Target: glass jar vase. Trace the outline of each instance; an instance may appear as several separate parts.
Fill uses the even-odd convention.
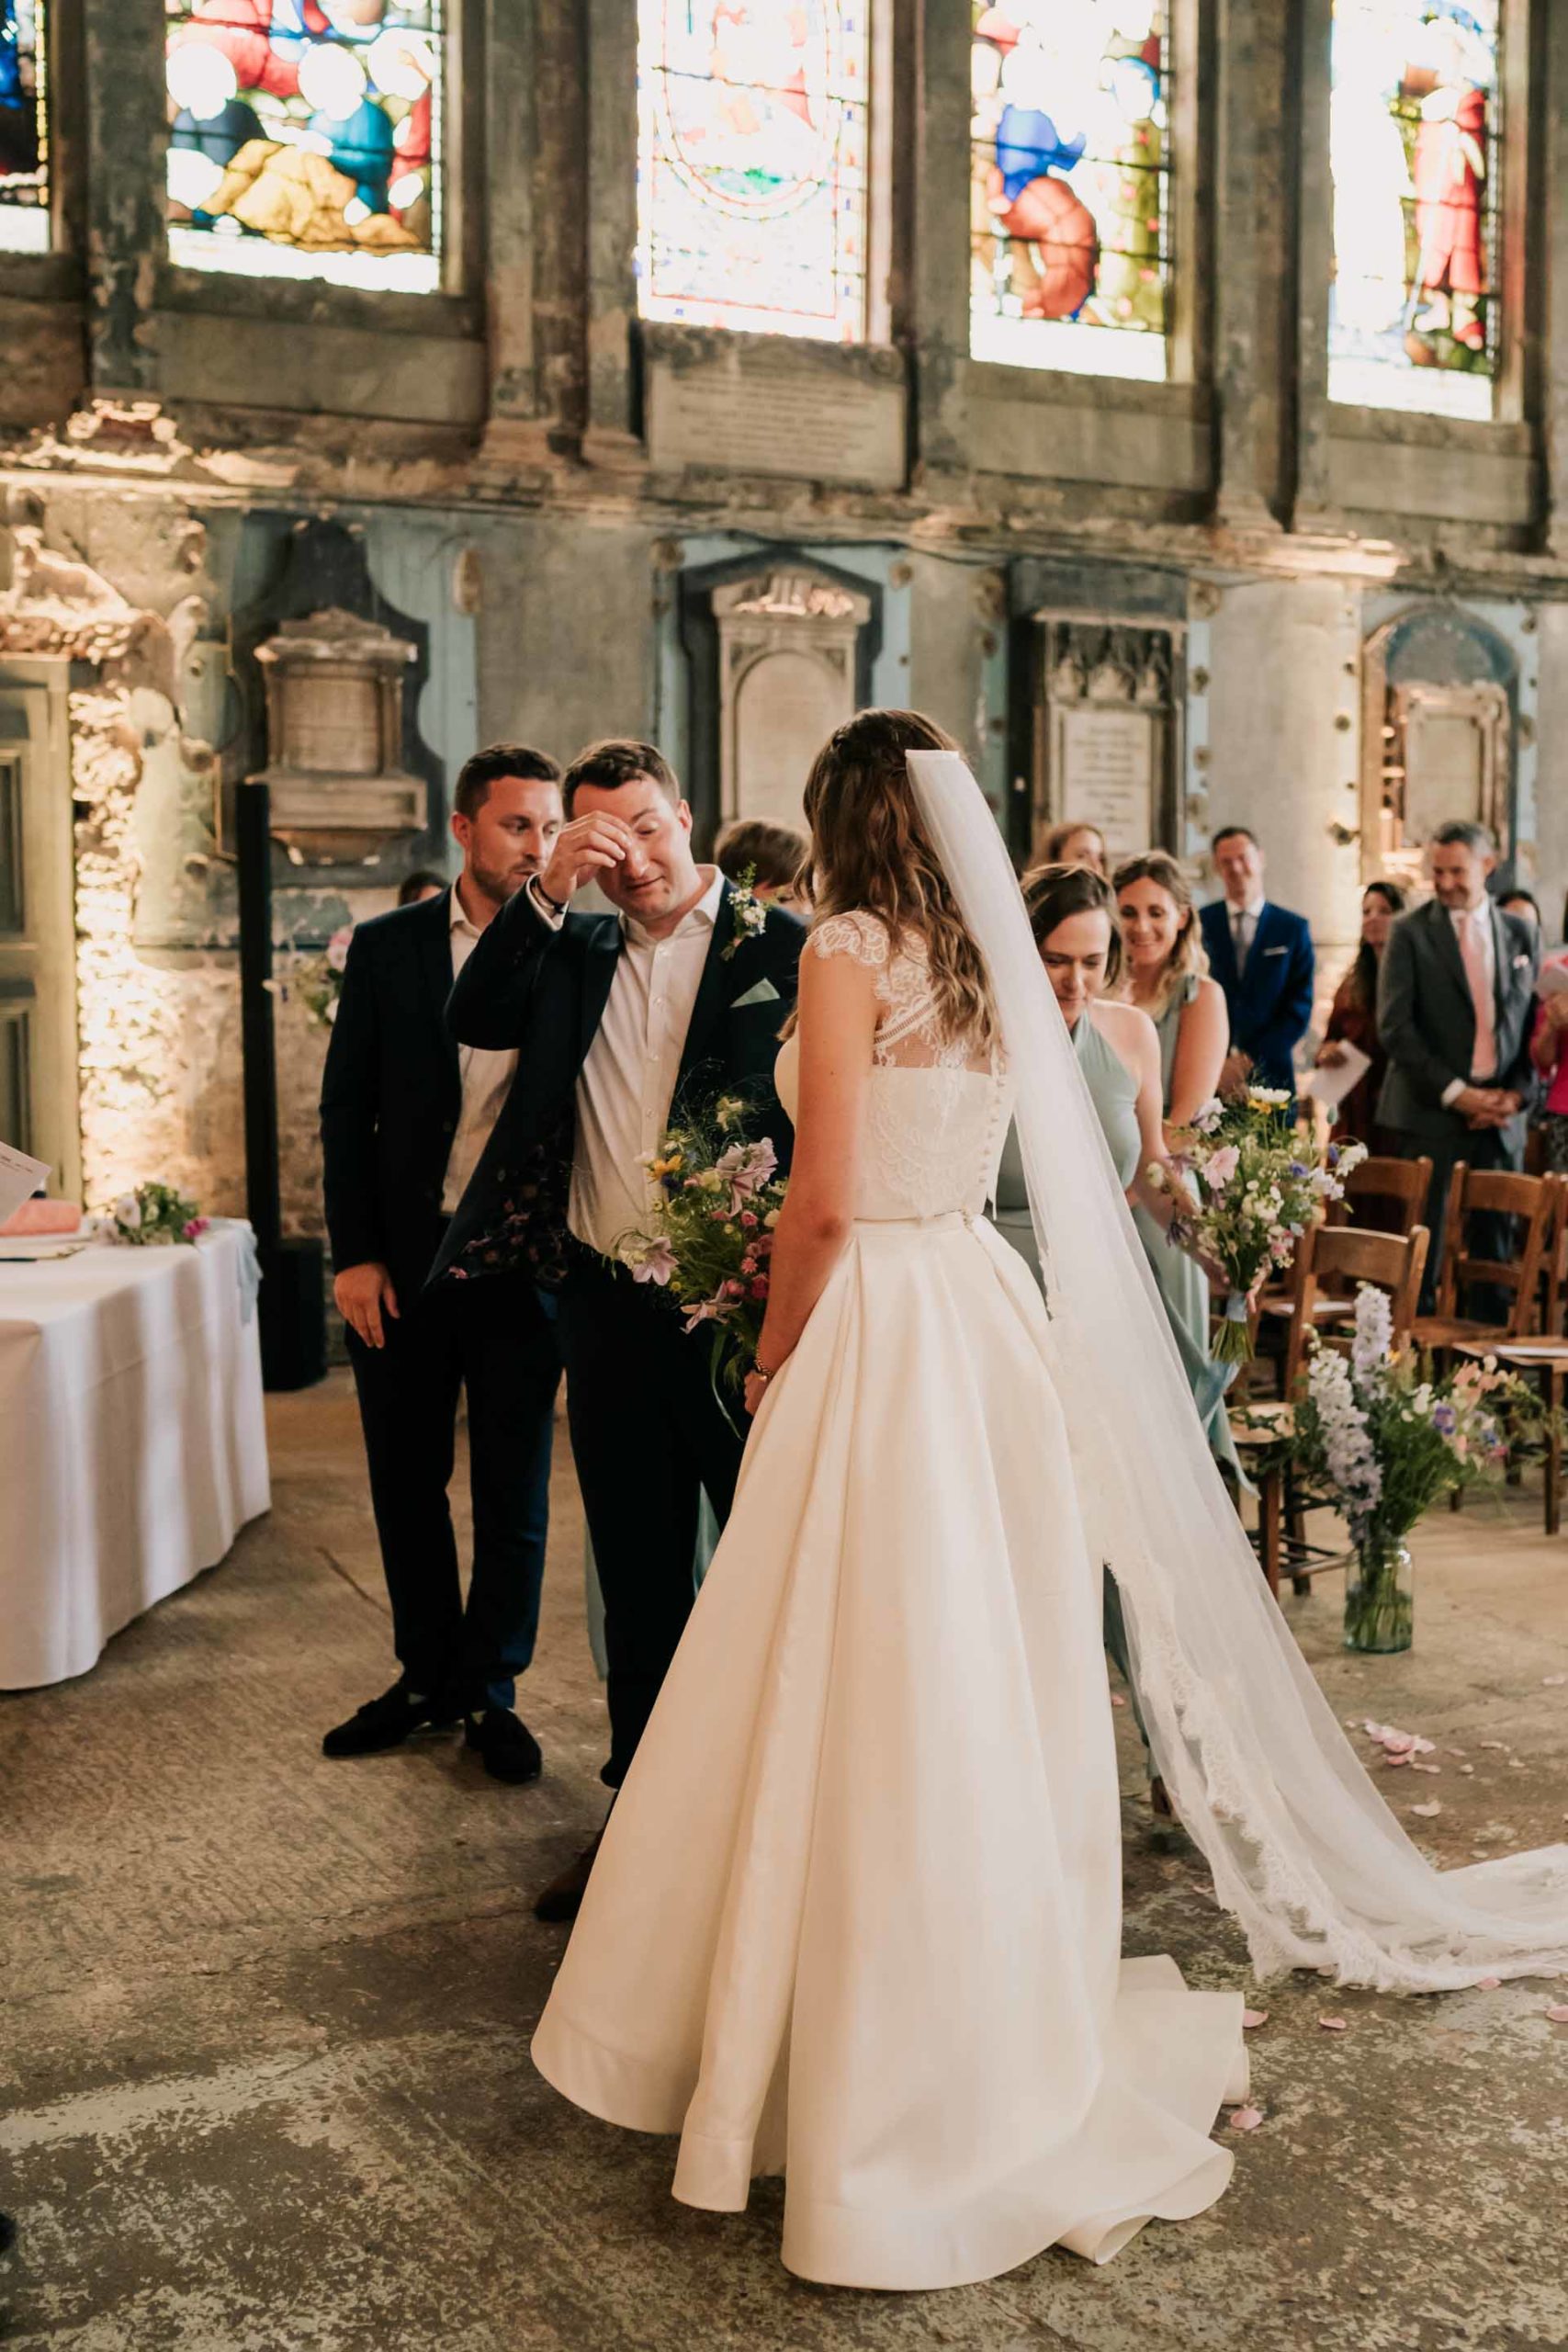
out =
[[[1410,1554],[1403,1539],[1374,1535],[1358,1547],[1348,1568],[1344,1623],[1344,1646],[1359,1653],[1382,1654],[1407,1651],[1413,1644],[1413,1566]]]

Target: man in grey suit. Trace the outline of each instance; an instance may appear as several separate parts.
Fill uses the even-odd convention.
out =
[[[1485,888],[1497,861],[1495,846],[1484,826],[1451,821],[1435,834],[1430,854],[1434,898],[1394,923],[1382,957],[1377,1023],[1389,1062],[1376,1114],[1381,1125],[1397,1133],[1404,1157],[1431,1156],[1434,1168],[1427,1220],[1432,1234],[1422,1310],[1431,1311],[1441,1252],[1444,1206],[1454,1165],[1462,1161],[1480,1169],[1522,1168],[1527,1105],[1533,1085],[1529,1050],[1540,951],[1538,937],[1525,922],[1499,910]],[[1474,1231],[1472,1244],[1483,1255],[1506,1246],[1506,1235]]]

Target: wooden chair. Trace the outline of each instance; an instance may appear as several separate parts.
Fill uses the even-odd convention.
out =
[[[1328,1229],[1353,1228],[1371,1232],[1388,1231],[1405,1238],[1423,1222],[1433,1172],[1431,1159],[1424,1157],[1410,1160],[1371,1155],[1347,1176],[1344,1199],[1329,1205],[1325,1221]],[[1263,1295],[1260,1316],[1284,1327],[1284,1344],[1278,1356],[1278,1395],[1288,1401],[1301,1363],[1305,1332],[1348,1320],[1353,1315],[1355,1283],[1337,1273],[1322,1272],[1310,1307],[1303,1313],[1302,1295],[1308,1250],[1300,1246],[1281,1290]],[[1368,1213],[1375,1208],[1386,1213],[1383,1218],[1369,1224]]]
[[[1471,1340],[1460,1343],[1455,1352],[1478,1360],[1489,1357],[1520,1376],[1538,1379],[1551,1420],[1563,1409],[1568,1387],[1568,1338],[1563,1337],[1565,1310],[1568,1306],[1568,1182],[1551,1177],[1557,1194],[1554,1221],[1543,1256],[1538,1339],[1496,1342]],[[1562,1444],[1554,1426],[1549,1424],[1543,1460],[1543,1529],[1549,1536],[1561,1532]]]
[[[1496,1344],[1525,1340],[1540,1331],[1542,1311],[1540,1285],[1543,1263],[1549,1266],[1558,1232],[1562,1179],[1473,1169],[1461,1162],[1454,1168],[1447,1202],[1443,1258],[1435,1314],[1418,1318],[1415,1334],[1416,1344],[1439,1354],[1472,1342]],[[1506,1258],[1483,1259],[1470,1252],[1468,1220],[1479,1213],[1514,1218],[1515,1254]],[[1501,1321],[1461,1313],[1466,1293],[1478,1285],[1506,1293],[1512,1304]]]
[[[1387,1229],[1407,1237],[1417,1224],[1424,1224],[1432,1175],[1432,1160],[1426,1156],[1407,1160],[1371,1154],[1346,1176],[1344,1199],[1330,1205],[1326,1221],[1332,1226],[1350,1224],[1371,1229]],[[1394,1210],[1394,1223],[1384,1227],[1366,1213],[1373,1203]]]
[[[1309,1231],[1298,1246],[1300,1312],[1292,1322],[1286,1359],[1292,1391],[1304,1366],[1307,1339],[1314,1329],[1319,1283],[1329,1279],[1382,1289],[1390,1298],[1392,1343],[1397,1353],[1410,1346],[1429,1243],[1427,1228],[1419,1225],[1404,1235],[1325,1225]],[[1238,1411],[1230,1418],[1232,1436],[1258,1493],[1258,1550],[1269,1591],[1278,1596],[1281,1569],[1288,1564],[1294,1591],[1307,1593],[1312,1575],[1342,1564],[1340,1556],[1306,1543],[1303,1527],[1308,1500],[1292,1476],[1287,1444],[1293,1432],[1293,1403],[1288,1399]],[[1325,1344],[1348,1345],[1342,1334],[1330,1334]],[[1335,1302],[1343,1316],[1345,1301]]]

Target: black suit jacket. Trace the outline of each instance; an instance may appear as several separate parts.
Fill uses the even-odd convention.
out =
[[[558,931],[544,922],[525,890],[486,929],[452,991],[448,1020],[463,1044],[520,1051],[518,1077],[436,1261],[435,1275],[467,1276],[528,1263],[541,1282],[558,1281],[564,1265],[566,1204],[574,1140],[576,1083],[607,1003],[624,938],[617,916],[569,914]],[[806,928],[795,916],[770,904],[762,932],[738,935],[733,888],[727,882],[694,1004],[671,1106],[671,1122],[725,1092],[748,1102],[747,1130],[770,1135],[786,1169],[794,1137],[773,1086],[779,1032],[794,1004]]]
[[[354,930],[323,1075],[321,1105],[325,1214],[333,1262],[338,1271],[372,1260],[387,1264],[400,1295],[413,1295],[430,1271],[447,1159],[462,1105],[458,1049],[445,1015],[451,987],[450,891],[364,922]]]
[[[1389,935],[1380,968],[1378,1026],[1388,1061],[1377,1114],[1382,1125],[1434,1142],[1459,1143],[1470,1133],[1461,1114],[1446,1107],[1440,1097],[1454,1078],[1471,1079],[1476,1034],[1474,1010],[1463,957],[1450,912],[1435,898],[1397,920]],[[1529,924],[1490,904],[1494,950],[1494,1012],[1497,1068],[1495,1083],[1529,1102],[1535,1088],[1529,1052],[1540,956],[1538,936]],[[1511,1148],[1522,1148],[1526,1121],[1524,1112],[1501,1131]]]

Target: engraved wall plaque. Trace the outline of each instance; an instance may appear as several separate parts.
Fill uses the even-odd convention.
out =
[[[657,471],[682,471],[694,468],[882,488],[901,488],[906,475],[905,395],[901,367],[893,354],[840,351],[733,337],[686,342],[650,337],[646,373],[647,436],[650,466]]]
[[[1148,711],[1086,706],[1061,714],[1061,821],[1093,824],[1103,834],[1111,861],[1145,851],[1156,837],[1157,717]]]

